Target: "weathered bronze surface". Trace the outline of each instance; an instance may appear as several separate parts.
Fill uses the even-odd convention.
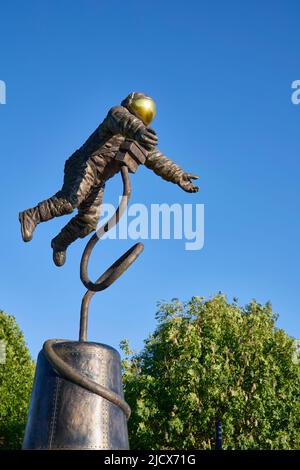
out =
[[[54,262],[58,267],[65,263],[67,246],[79,237],[83,237],[95,230],[99,218],[105,182],[115,174],[121,172],[123,184],[123,195],[119,206],[111,219],[97,230],[87,244],[81,260],[80,277],[87,290],[82,300],[80,319],[79,343],[63,340],[47,340],[39,355],[23,447],[25,449],[128,449],[128,441],[126,421],[130,415],[130,409],[123,397],[119,355],[114,349],[102,344],[87,342],[88,312],[90,301],[94,294],[107,288],[126,271],[144,249],[142,242],[135,244],[106,270],[94,283],[88,276],[88,266],[92,250],[104,234],[118,223],[127,206],[131,192],[130,181],[128,172],[135,173],[139,165],[143,164],[168,181],[172,181],[188,192],[199,191],[190,180],[198,178],[186,172],[156,149],[157,139],[155,131],[147,127],[155,115],[155,105],[152,99],[140,93],[131,93],[119,106],[112,108],[103,122],[80,149],[66,161],[63,188],[54,196],[19,214],[23,240],[30,241],[37,224],[55,217],[70,213],[77,207],[78,213],[51,242]]]
[[[123,196],[116,212],[106,224],[101,227],[91,238],[86,247],[81,260],[80,274],[82,282],[88,289],[82,300],[79,343],[60,340],[49,340],[45,342],[43,350],[39,355],[23,447],[25,449],[129,449],[126,420],[130,415],[130,408],[123,398],[119,357],[117,352],[108,346],[87,342],[87,331],[89,303],[94,294],[110,286],[134,261],[144,248],[139,242],[124,254],[93,283],[88,276],[88,263],[93,249],[101,237],[119,221],[127,206],[131,191],[128,169],[125,164],[121,169],[123,184]],[[121,157],[131,150],[130,158],[142,157],[139,149],[135,149],[135,143],[130,142],[121,149]],[[105,373],[99,375],[99,367]],[[95,370],[95,374],[90,373]]]
[[[21,224],[22,236],[24,241],[30,241],[37,224],[72,212],[77,207],[78,212],[52,241],[53,259],[57,266],[61,266],[65,263],[67,247],[78,238],[82,238],[95,230],[100,216],[102,200],[106,181],[119,172],[124,164],[128,165],[129,170],[134,172],[137,167],[134,162],[143,163],[147,167],[166,180],[175,183],[187,192],[195,192],[199,189],[190,180],[198,178],[185,172],[175,163],[164,155],[156,148],[157,138],[155,131],[148,126],[155,113],[155,105],[152,99],[141,93],[133,92],[120,105],[111,108],[104,120],[81,147],[66,161],[64,171],[64,180],[62,188],[53,196],[41,202],[33,208],[20,212],[19,217]],[[140,149],[146,149],[145,161],[133,159],[130,151],[124,158],[120,158],[120,148],[128,138],[138,143]]]
[[[120,147],[119,151],[116,156],[116,160],[124,163],[128,168],[129,172],[135,173],[139,165],[145,163],[148,153],[145,149],[133,140],[126,139]]]
[[[62,340],[47,341],[38,358],[30,408],[27,423],[23,445],[23,449],[115,449],[129,449],[126,419],[129,414],[129,407],[123,399],[119,352],[106,345],[88,342],[73,342]],[[72,379],[66,377],[64,371],[60,370],[60,362],[68,369]]]
[[[130,415],[130,408],[123,398],[119,356],[115,356],[115,360],[110,359],[113,349],[105,345],[87,342],[87,331],[89,303],[94,294],[110,286],[135,260],[144,248],[139,242],[124,254],[94,282],[88,278],[88,263],[93,249],[101,237],[119,221],[127,206],[131,191],[128,169],[125,165],[121,168],[123,184],[123,196],[116,212],[106,224],[101,227],[91,238],[86,247],[81,260],[80,274],[82,282],[88,289],[82,300],[80,320],[80,329],[79,342],[70,342],[62,340],[49,340],[44,343],[43,351],[39,355],[23,447],[25,449],[68,449],[128,449],[128,442],[126,420]],[[94,364],[97,369],[99,361],[101,368],[106,370],[105,378],[86,374]],[[105,402],[110,411],[110,419],[106,418],[109,414],[103,407],[97,406],[97,400],[93,394]],[[63,380],[64,387],[53,389],[53,380],[49,379],[55,372],[56,376],[56,384]],[[125,153],[135,145],[130,143],[121,150]],[[63,407],[56,406],[50,409],[50,403],[64,403]],[[72,389],[72,400],[68,405],[69,389]],[[109,386],[119,380],[119,387]],[[82,395],[83,390],[92,395]],[[69,356],[77,359],[73,361],[69,360]],[[81,357],[85,367],[81,367]],[[111,353],[102,352],[106,349]],[[99,357],[99,347],[102,351]],[[59,423],[58,427],[52,423]]]

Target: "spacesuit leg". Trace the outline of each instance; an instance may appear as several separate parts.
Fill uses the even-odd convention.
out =
[[[51,245],[53,249],[53,258],[54,262],[57,266],[61,266],[65,263],[66,255],[66,248],[78,238],[83,238],[89,234],[97,228],[97,224],[101,213],[101,207],[104,190],[104,184],[99,184],[101,185],[94,186],[86,199],[82,202],[78,208],[78,214],[72,218],[56,237],[52,240]]]
[[[84,162],[83,164],[73,167],[66,165],[65,170],[64,181],[62,189],[53,196],[41,202],[33,208],[20,212],[19,217],[21,225],[22,236],[24,241],[31,241],[33,232],[38,223],[47,221],[53,218],[72,213],[74,209],[80,206],[89,193],[95,181],[95,172],[93,166],[88,162]]]

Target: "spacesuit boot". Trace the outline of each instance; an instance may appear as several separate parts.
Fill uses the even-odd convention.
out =
[[[66,260],[66,253],[68,246],[79,238],[83,238],[96,229],[96,225],[87,224],[80,214],[76,215],[78,216],[73,217],[54,239],[52,239],[51,244],[53,251],[53,260],[56,266],[60,267],[64,265]]]
[[[60,267],[64,265],[66,260],[66,251],[67,247],[64,249],[60,247],[55,243],[57,243],[55,239],[56,237],[51,241],[51,246],[53,250],[53,260],[56,266]]]
[[[72,220],[71,220],[51,242],[51,246],[53,250],[53,260],[56,266],[60,267],[64,265],[66,261],[66,253],[68,246],[78,238],[78,236],[76,232],[72,230],[72,223],[71,225]]]
[[[22,237],[24,242],[28,242],[32,240],[33,233],[37,225],[41,220],[39,211],[38,206],[30,209],[28,209],[19,213],[19,220],[21,224],[21,229]]]

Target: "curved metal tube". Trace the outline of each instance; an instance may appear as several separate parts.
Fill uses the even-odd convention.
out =
[[[88,242],[83,253],[80,266],[80,277],[82,282],[88,290],[85,294],[82,301],[80,319],[80,328],[79,341],[87,341],[87,334],[88,312],[90,301],[94,294],[107,288],[121,276],[130,266],[144,249],[143,243],[138,243],[133,246],[116,261],[94,282],[89,279],[88,272],[88,265],[91,254],[96,244],[104,234],[116,225],[125,211],[126,210],[131,192],[130,181],[128,173],[128,168],[122,165],[121,172],[123,183],[123,194],[120,204],[115,213],[108,221],[105,225],[101,226]]]
[[[59,340],[55,339],[46,341],[43,346],[43,350],[52,367],[64,378],[84,388],[89,391],[98,395],[106,399],[122,409],[125,414],[127,419],[129,419],[131,412],[129,405],[117,394],[92,380],[82,375],[72,367],[65,362],[55,351],[53,345],[59,342],[65,342],[68,340]]]
[[[87,341],[88,310],[91,298],[98,292],[107,288],[126,271],[144,249],[143,243],[138,243],[133,246],[116,261],[94,282],[89,279],[88,272],[88,264],[92,251],[96,244],[106,232],[115,226],[119,221],[127,207],[129,198],[131,193],[130,181],[127,166],[122,166],[121,171],[123,186],[123,195],[119,206],[114,214],[105,225],[101,226],[99,230],[92,236],[86,246],[81,260],[80,271],[80,279],[88,290],[83,297],[81,306],[79,342]],[[63,340],[49,340],[44,343],[43,349],[47,358],[55,370],[68,380],[108,400],[117,406],[122,409],[128,419],[131,412],[129,405],[117,394],[82,375],[69,365],[58,355],[54,349],[54,344]]]

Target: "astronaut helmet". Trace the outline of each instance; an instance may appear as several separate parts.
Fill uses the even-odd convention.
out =
[[[156,112],[156,106],[154,100],[150,97],[142,93],[138,92],[132,92],[122,101],[121,105],[127,108],[131,112],[143,121],[147,127],[151,122],[155,116]]]

